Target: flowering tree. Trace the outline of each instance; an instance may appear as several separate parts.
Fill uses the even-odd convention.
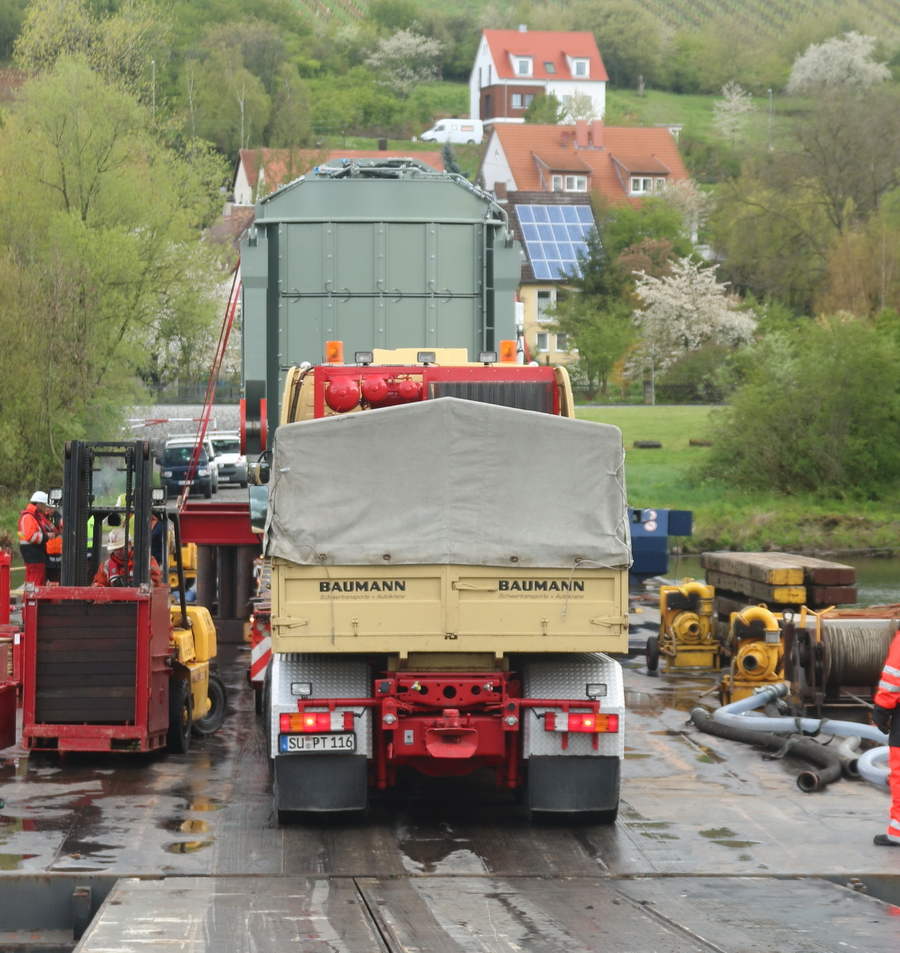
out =
[[[570,95],[565,105],[565,112],[564,117],[566,121],[573,123],[578,120],[592,121],[599,118],[596,105],[591,97],[583,92],[576,92]]]
[[[672,263],[670,275],[657,278],[643,272],[638,272],[634,292],[644,307],[634,312],[633,319],[641,334],[642,342],[635,356],[644,366],[649,368],[653,385],[656,372],[666,370],[682,352],[696,350],[706,343],[711,342],[737,347],[750,342],[756,323],[753,317],[737,309],[737,298],[726,293],[727,283],[717,283],[715,272],[716,266],[706,267],[687,258],[680,258]]]
[[[862,35],[855,31],[845,34],[843,39],[835,37],[818,44],[811,44],[806,52],[796,57],[786,89],[789,94],[805,94],[821,87],[862,92],[890,78],[891,74],[886,64],[874,62],[871,58],[876,42],[876,37]]]
[[[366,61],[367,66],[379,74],[378,83],[388,87],[405,99],[419,83],[436,79],[438,75],[437,59],[443,48],[443,43],[409,30],[400,30],[390,36],[379,40],[376,49]]]
[[[701,191],[692,179],[682,179],[669,183],[661,194],[661,200],[677,209],[682,214],[684,234],[693,244],[697,244],[699,231],[704,227],[708,219],[712,205],[712,197],[710,193]]]
[[[756,106],[752,102],[752,94],[743,90],[739,83],[732,81],[722,87],[723,99],[714,101],[714,117],[713,122],[720,134],[731,142],[733,148],[737,136],[742,132],[749,120],[749,114],[756,110]]]

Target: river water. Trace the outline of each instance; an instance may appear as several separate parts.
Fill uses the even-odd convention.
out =
[[[900,559],[892,558],[858,557],[835,557],[832,561],[856,567],[857,573],[858,605],[865,607],[900,603]],[[672,555],[670,559],[670,567],[669,578],[680,581],[686,577],[701,580],[705,579],[705,572],[700,565],[700,557],[695,555],[685,556]]]

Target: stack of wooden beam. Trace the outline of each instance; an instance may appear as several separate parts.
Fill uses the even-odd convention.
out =
[[[837,605],[852,604],[857,601],[856,572],[854,567],[816,558],[780,553],[707,552],[701,555],[701,566],[706,570],[706,582],[716,588],[714,608],[720,621],[726,621],[732,612],[739,611],[749,605],[764,604],[775,612],[804,605],[815,610]]]

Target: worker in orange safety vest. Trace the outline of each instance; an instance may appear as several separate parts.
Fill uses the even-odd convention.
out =
[[[126,548],[125,527],[116,527],[110,532],[107,548],[110,556],[100,567],[94,577],[92,585],[96,587],[109,586],[116,587],[137,585],[133,578],[129,581],[128,577],[133,575],[133,551],[130,543]],[[150,570],[151,582],[154,587],[165,585],[160,567],[156,559],[150,556]]]
[[[882,672],[877,691],[874,697],[873,723],[888,735],[891,796],[892,800],[887,833],[874,836],[874,844],[882,846],[900,846],[900,631],[892,641]]]
[[[25,582],[40,586],[46,585],[46,547],[48,540],[56,538],[58,532],[49,515],[52,511],[46,491],[36,491],[32,496],[26,509],[21,512],[18,524],[18,534],[20,549],[26,570]]]

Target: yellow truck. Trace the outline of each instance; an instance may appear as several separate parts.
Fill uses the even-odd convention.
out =
[[[617,428],[559,415],[559,370],[514,365],[440,364],[441,381],[468,379],[468,398],[438,396],[374,408],[360,396],[353,408],[315,416],[315,407],[328,407],[328,392],[363,394],[367,381],[417,380],[427,393],[439,394],[427,364],[328,365],[307,370],[296,396],[282,405],[307,418],[277,428],[269,471],[265,549],[271,568],[271,662],[267,667],[263,706],[278,812],[364,810],[369,789],[395,785],[401,766],[436,776],[455,776],[490,767],[503,788],[524,788],[529,811],[591,813],[607,823],[616,817],[624,742],[624,698],[620,665],[606,653],[627,652],[627,579],[630,551],[621,435]],[[550,396],[544,412],[470,399],[477,380],[504,385],[510,396],[542,379]]]

